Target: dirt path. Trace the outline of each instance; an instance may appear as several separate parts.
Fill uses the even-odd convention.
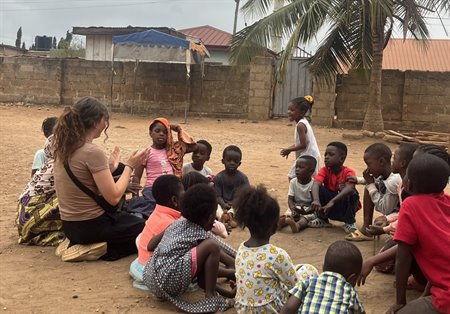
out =
[[[0,130],[2,166],[0,170],[1,183],[0,220],[0,310],[5,313],[110,313],[156,313],[177,312],[173,306],[159,301],[149,294],[132,288],[128,272],[129,263],[135,258],[131,257],[114,262],[103,262],[62,263],[54,254],[54,248],[17,245],[17,232],[14,224],[17,198],[28,181],[34,152],[43,146],[44,138],[40,130],[44,117],[60,115],[61,108],[0,106]],[[252,184],[264,183],[273,195],[277,197],[283,210],[287,205],[287,174],[294,159],[286,160],[279,156],[280,148],[289,146],[292,140],[293,126],[285,119],[254,123],[246,121],[191,118],[183,127],[197,139],[207,139],[214,148],[209,165],[215,173],[222,170],[221,153],[226,145],[235,144],[242,148],[243,154],[242,171],[247,174]],[[325,251],[329,244],[344,237],[343,229],[337,227],[329,229],[309,229],[294,235],[287,230],[277,233],[273,238],[272,243],[287,250],[295,263],[310,263],[321,269]],[[133,150],[146,146],[148,142],[148,117],[114,114],[108,131],[109,139],[105,144],[101,138],[95,142],[109,151],[116,145],[122,148],[123,159]],[[358,289],[367,313],[383,313],[394,301],[393,276],[372,272],[366,285]],[[363,139],[359,140],[346,140],[349,150],[346,164],[361,174],[365,167],[362,158],[364,149],[374,140]],[[342,130],[313,127],[322,153],[327,143],[334,140],[342,141]],[[383,245],[383,239],[378,242],[365,242],[357,244],[365,257],[372,256]],[[247,232],[235,229],[227,242],[236,247],[249,236]],[[181,123],[183,119],[175,118],[170,122]],[[361,211],[358,215],[358,223],[361,219]],[[408,293],[411,297],[418,294]]]

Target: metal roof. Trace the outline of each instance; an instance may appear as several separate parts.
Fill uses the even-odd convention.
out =
[[[230,47],[231,42],[232,34],[222,30],[216,28],[209,25],[202,26],[184,29],[177,30],[187,35],[196,36],[194,37],[200,38],[207,48],[211,50],[211,47],[226,49]]]
[[[431,39],[427,41],[423,41],[412,39],[391,39],[384,51],[383,58],[383,69],[396,69],[404,71],[408,70],[421,71],[430,71],[443,72],[450,71],[450,40],[437,40]]]
[[[122,27],[108,27],[90,26],[88,27],[73,27],[72,34],[83,35],[124,35],[134,33],[141,32],[153,29],[154,30],[172,35],[184,39],[185,35],[179,32],[174,29],[166,27],[136,27],[132,26]]]

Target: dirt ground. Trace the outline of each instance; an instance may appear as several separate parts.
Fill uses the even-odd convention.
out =
[[[94,262],[64,263],[54,255],[54,248],[21,245],[17,244],[17,232],[14,224],[17,198],[29,179],[34,152],[43,146],[44,137],[40,129],[44,117],[59,115],[63,109],[50,107],[1,106],[0,108],[0,130],[2,166],[0,170],[1,183],[0,216],[0,311],[7,313],[122,313],[165,313],[177,311],[170,303],[157,301],[151,294],[132,288],[128,268],[134,256],[113,262],[98,261]],[[252,184],[263,183],[277,197],[282,209],[286,209],[288,187],[287,174],[293,162],[292,155],[287,161],[279,155],[279,150],[292,144],[293,126],[285,119],[254,123],[249,121],[189,118],[187,124],[183,124],[183,118],[171,118],[171,123],[179,123],[197,139],[206,139],[213,145],[213,153],[208,164],[215,173],[222,170],[221,155],[223,148],[230,144],[237,144],[243,151],[242,171],[247,174]],[[295,263],[311,263],[321,270],[324,254],[329,244],[344,237],[344,232],[337,223],[335,228],[325,229],[308,229],[295,235],[286,229],[273,236],[272,243],[286,249]],[[150,117],[113,114],[108,131],[109,139],[105,144],[100,138],[95,142],[109,151],[116,145],[122,148],[122,161],[133,150],[144,147],[149,143],[148,128]],[[395,301],[394,276],[373,272],[369,277],[365,286],[357,288],[367,313],[382,313]],[[328,142],[335,140],[347,142],[349,150],[346,165],[352,167],[360,175],[364,169],[363,151],[375,139],[342,140],[342,132],[351,133],[355,131],[313,127],[322,155]],[[357,244],[365,258],[374,255],[385,241],[382,237],[380,241],[364,242]],[[247,231],[235,229],[227,241],[236,247],[249,236]],[[418,295],[412,291],[408,293],[410,298]],[[356,219],[361,223],[362,210]],[[186,156],[186,161],[190,161],[190,156]],[[226,313],[234,313],[233,309]]]

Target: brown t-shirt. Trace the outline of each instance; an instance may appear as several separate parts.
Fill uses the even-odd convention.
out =
[[[55,188],[57,194],[61,219],[65,221],[83,221],[93,219],[98,217],[105,212],[93,199],[78,188],[68,175],[61,161],[57,160],[54,165]],[[92,174],[109,168],[108,158],[104,152],[96,145],[92,143],[86,143],[81,148],[77,149],[69,160],[69,166],[75,176],[80,181],[93,192],[98,194],[99,192],[94,180]]]

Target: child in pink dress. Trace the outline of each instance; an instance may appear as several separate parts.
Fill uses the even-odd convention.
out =
[[[141,217],[148,218],[154,210],[156,203],[152,193],[152,186],[154,182],[159,176],[167,174],[173,174],[180,178],[182,173],[183,157],[186,153],[193,152],[197,147],[197,145],[191,136],[182,130],[180,126],[174,124],[170,125],[167,119],[163,118],[157,118],[150,123],[149,130],[149,134],[152,140],[152,144],[149,149],[149,154],[144,164],[135,168],[132,182],[136,184],[140,183],[144,168],[146,171],[146,182],[141,196],[132,198],[129,202],[127,207],[127,211]],[[172,130],[178,133],[178,141],[173,141],[172,134]]]

